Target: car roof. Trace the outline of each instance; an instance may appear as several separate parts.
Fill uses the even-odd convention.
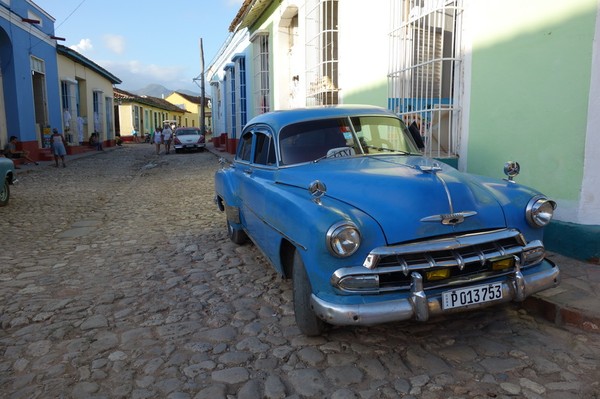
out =
[[[277,131],[290,124],[317,119],[353,116],[380,116],[397,117],[394,113],[384,108],[375,106],[365,105],[338,105],[334,106],[322,106],[273,111],[259,115],[250,120],[246,126],[257,124],[268,124]]]

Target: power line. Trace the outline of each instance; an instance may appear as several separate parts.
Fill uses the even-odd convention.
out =
[[[88,0],[82,0],[80,4],[76,7],[75,8],[58,26],[55,26],[55,31],[71,17],[83,4],[84,3]]]

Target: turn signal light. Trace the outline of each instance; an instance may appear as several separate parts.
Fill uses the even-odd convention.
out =
[[[514,262],[515,262],[514,258],[510,257],[512,258],[508,258],[497,260],[492,262],[492,268],[494,271],[503,270],[505,269],[514,267]]]
[[[449,277],[450,275],[450,269],[436,269],[438,270],[428,271],[426,273],[426,278],[428,281],[432,281],[445,279]]]

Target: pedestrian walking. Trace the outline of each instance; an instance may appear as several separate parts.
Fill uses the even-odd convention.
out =
[[[163,141],[162,130],[161,128],[157,127],[154,132],[153,135],[153,141],[155,145],[156,153],[156,155],[159,155],[160,151],[160,147]]]
[[[168,124],[166,124],[163,129],[162,132],[163,136],[163,140],[165,147],[165,153],[168,154],[170,153],[171,144],[172,140],[172,136],[173,132]]]
[[[55,167],[58,167],[59,162],[58,164],[59,156],[61,160],[63,168],[66,167],[65,159],[66,151],[66,144],[64,136],[54,127],[52,138],[52,146],[54,157],[55,163]]]
[[[135,143],[139,143],[140,141],[139,142],[138,132],[136,128],[134,127],[132,131],[132,135]]]

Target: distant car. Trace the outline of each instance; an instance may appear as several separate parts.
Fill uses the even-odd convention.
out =
[[[10,187],[16,180],[16,175],[14,169],[14,164],[11,159],[0,156],[0,177],[2,180],[0,187],[0,207],[8,205],[9,200],[10,196]]]
[[[465,174],[444,163],[423,156],[405,124],[394,114],[378,107],[339,106],[272,112],[255,117],[244,127],[233,163],[217,171],[215,176],[216,204],[226,215],[229,239],[240,245],[249,237],[281,275],[292,278],[295,318],[299,329],[306,335],[320,335],[328,325],[368,325],[410,319],[425,321],[434,316],[479,308],[508,301],[522,301],[528,296],[559,284],[559,268],[546,258],[542,241],[544,227],[550,223],[556,204],[538,191],[518,184],[513,179],[519,170],[517,162],[506,163],[504,170],[509,177],[505,180]]]
[[[186,150],[198,150],[202,151],[205,147],[205,136],[201,132],[200,128],[188,127],[182,127],[175,129],[174,136],[173,145],[176,153]]]

